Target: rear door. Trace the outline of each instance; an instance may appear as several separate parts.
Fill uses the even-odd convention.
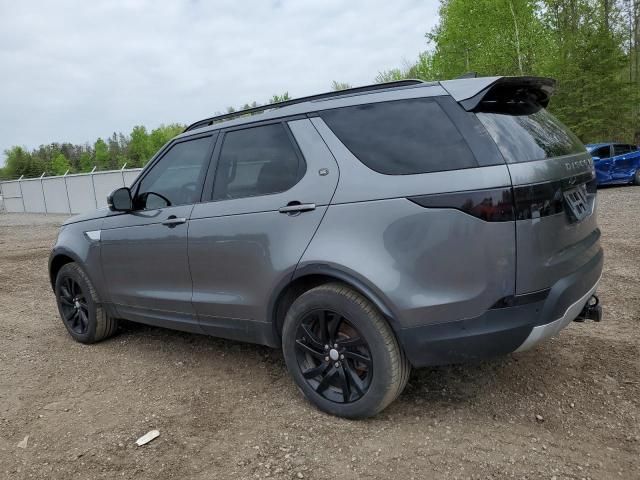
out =
[[[222,132],[215,154],[215,175],[207,178],[208,201],[195,206],[190,219],[188,253],[193,285],[193,306],[203,329],[213,335],[267,344],[263,336],[271,320],[267,314],[272,295],[291,278],[297,264],[319,225],[334,193],[338,179],[338,166],[308,118],[285,122],[278,121],[255,126],[247,125]]]
[[[594,212],[596,196],[593,163],[581,142],[561,122],[539,105],[532,101],[507,98],[502,106],[496,102],[476,110],[478,117],[494,139],[507,163],[512,179],[516,212],[517,263],[516,294],[527,294],[547,289],[591,262],[597,262],[601,253],[598,242],[599,235]],[[590,288],[598,279],[584,278]]]

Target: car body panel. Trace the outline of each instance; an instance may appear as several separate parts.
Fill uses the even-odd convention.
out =
[[[514,294],[515,268],[515,234],[513,222],[486,222],[454,209],[430,209],[419,206],[404,197],[382,200],[337,204],[332,204],[300,263],[300,270],[315,264],[326,264],[353,274],[380,295],[383,301],[391,306],[396,328],[444,322],[476,316],[488,309],[500,298]],[[473,242],[472,238],[492,240]],[[451,258],[451,252],[456,252],[454,262]]]
[[[101,300],[108,302],[108,298],[107,289],[102,276],[102,267],[100,259],[101,247],[100,242],[93,241],[87,236],[85,232],[89,232],[100,231],[104,220],[102,216],[106,213],[103,211],[98,215],[88,216],[89,219],[73,222],[69,222],[62,225],[55,243],[50,254],[49,261],[49,270],[51,275],[54,259],[59,256],[63,256],[71,259],[81,265],[91,278],[97,290],[100,294]],[[50,278],[52,287],[55,285],[55,279],[52,275]]]
[[[556,281],[588,262],[599,250],[599,232],[597,228],[595,194],[589,194],[589,206],[591,213],[584,219],[578,222],[573,222],[565,209],[557,213],[549,215],[544,212],[544,206],[535,198],[530,198],[528,206],[520,205],[520,209],[531,208],[531,218],[521,218],[516,221],[518,259],[516,287],[516,295],[548,288]],[[554,195],[562,197],[562,192],[574,187],[585,179],[593,177],[593,164],[588,155],[584,153],[521,163],[513,163],[508,165],[514,188],[524,192],[529,188],[535,192],[535,185],[566,181],[564,187],[559,183]]]
[[[92,220],[100,220],[107,216],[111,215],[112,213],[107,207],[102,208],[80,214],[75,215],[68,218],[63,222],[63,226],[69,225],[75,223],[86,222]]]
[[[171,216],[188,219],[194,205],[185,205],[110,216],[106,217],[102,226],[101,239],[101,257],[104,277],[108,287],[110,299],[122,316],[128,318],[133,315],[147,316],[146,312],[151,311],[165,312],[167,316],[175,315],[177,321],[183,320],[189,322],[193,319],[193,310],[191,302],[192,289],[187,254],[187,241],[188,223],[170,226],[162,224]]]

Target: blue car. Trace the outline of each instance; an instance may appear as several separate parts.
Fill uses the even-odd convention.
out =
[[[599,143],[586,145],[587,150],[591,155],[594,162],[598,185],[619,184],[630,184],[640,185],[640,151],[636,145],[623,144],[619,143]]]

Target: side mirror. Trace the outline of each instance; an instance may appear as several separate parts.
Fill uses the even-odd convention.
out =
[[[593,162],[597,162],[597,161],[601,160],[601,158],[597,156],[593,156],[595,157],[592,157]]]
[[[125,212],[133,210],[133,205],[131,193],[130,189],[127,187],[122,187],[113,191],[107,198],[108,206],[111,211],[121,211]]]

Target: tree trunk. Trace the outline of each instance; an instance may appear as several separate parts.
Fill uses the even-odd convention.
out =
[[[521,53],[520,44],[519,32],[518,25],[514,9],[512,0],[509,0],[509,5],[513,20],[514,24],[515,32],[515,36],[516,50],[518,63],[518,67],[520,75],[523,75],[522,57]]]

